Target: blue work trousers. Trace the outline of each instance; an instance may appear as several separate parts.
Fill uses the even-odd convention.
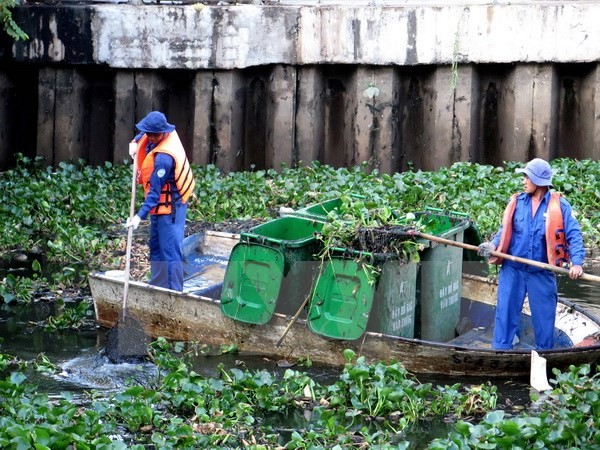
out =
[[[184,237],[185,224],[188,205],[180,203],[174,206],[174,214],[158,215],[151,215],[150,238],[149,244],[150,250],[150,255],[151,277],[149,284],[178,291],[182,291],[183,287],[183,265],[182,244]]]
[[[528,296],[537,349],[552,349],[554,345],[554,330],[557,300],[557,288],[555,275],[548,270],[534,271],[520,270],[505,263],[501,268],[498,283],[498,293],[493,342],[493,349],[512,349],[514,338],[518,331],[523,304],[526,295]]]

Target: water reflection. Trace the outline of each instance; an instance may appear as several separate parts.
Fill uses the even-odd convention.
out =
[[[579,280],[572,280],[565,276],[558,276],[558,291],[560,296],[568,299],[584,307],[600,317],[600,283],[594,283],[589,281]],[[594,267],[585,267],[586,274],[600,276],[600,266]]]
[[[38,386],[39,390],[50,394],[68,391],[77,393],[87,389],[112,391],[126,386],[132,382],[148,386],[152,385],[157,375],[156,367],[152,363],[134,364],[130,363],[112,364],[104,354],[106,330],[97,328],[94,322],[90,321],[84,329],[49,333],[44,330],[42,324],[47,317],[55,313],[53,303],[38,302],[30,305],[1,305],[0,310],[0,352],[15,356],[23,360],[32,361],[42,354],[58,368],[57,373],[50,375],[31,371],[28,375],[30,383]],[[192,360],[192,370],[206,377],[218,377],[221,363],[225,369],[236,367],[252,371],[264,369],[276,374],[282,375],[290,364],[263,355],[247,354],[231,354],[217,355],[213,352],[204,353],[203,347]],[[311,376],[315,381],[324,384],[336,379],[339,374],[339,368],[325,365],[315,365],[310,368]],[[293,370],[306,370],[302,367],[291,365]],[[93,308],[88,312],[93,315]]]
[[[58,333],[49,333],[44,331],[44,321],[51,315],[56,314],[56,302],[38,302],[28,305],[0,305],[0,336],[4,341],[0,346],[1,351],[17,356],[22,359],[28,360],[35,359],[41,352],[56,361],[62,361],[95,347],[97,338],[97,330],[93,327],[87,327],[81,330]],[[90,310],[90,324],[92,318]]]

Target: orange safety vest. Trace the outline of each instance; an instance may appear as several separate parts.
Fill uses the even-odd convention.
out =
[[[149,141],[145,133],[138,142],[138,150],[136,158],[136,165],[138,172],[138,183],[142,184],[146,197],[150,190],[150,177],[154,170],[154,164],[156,153],[164,153],[169,155],[174,158],[175,166],[174,177],[175,185],[180,194],[182,203],[186,203],[189,198],[194,192],[195,182],[191,168],[182,144],[176,132],[177,131],[173,131],[166,136],[150,153],[146,154],[146,147]],[[164,185],[160,196],[158,205],[150,210],[150,214],[170,214],[172,210],[173,198],[171,182],[169,181]]]
[[[568,252],[568,247],[564,230],[564,225],[562,213],[560,206],[560,197],[563,195],[557,192],[552,192],[546,213],[546,250],[549,264],[567,268],[570,264]],[[510,243],[512,235],[512,221],[517,201],[518,194],[513,194],[504,212],[502,223],[502,232],[498,246],[496,250],[503,253],[507,253]],[[487,261],[492,264],[501,264],[504,259],[499,257],[492,257]]]

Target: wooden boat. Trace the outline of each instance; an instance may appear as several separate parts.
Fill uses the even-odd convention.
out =
[[[229,252],[240,236],[224,233],[207,233],[202,240],[203,251],[214,255],[211,263],[188,277],[183,294],[135,281],[129,281],[128,314],[142,323],[147,334],[152,338],[161,336],[172,340],[199,342],[215,346],[235,344],[241,352],[249,352],[287,359],[309,358],[313,361],[337,365],[345,364],[343,349],[350,349],[365,357],[368,362],[399,360],[412,373],[426,373],[499,377],[529,377],[533,344],[532,329],[521,330],[521,342],[511,351],[492,350],[490,344],[496,294],[496,285],[489,279],[471,275],[463,275],[461,286],[461,334],[449,342],[434,342],[418,339],[399,337],[368,331],[356,340],[329,339],[311,332],[305,319],[293,320],[291,316],[275,312],[269,322],[263,325],[243,323],[222,315],[219,297]],[[557,308],[556,325],[557,347],[552,350],[540,350],[539,355],[546,359],[548,368],[566,369],[570,365],[600,363],[600,320],[574,303],[560,298]],[[89,279],[97,320],[101,326],[109,328],[115,326],[122,308],[123,284],[123,272],[90,273]],[[523,313],[523,324],[530,324],[530,314],[526,304]],[[279,347],[276,343],[286,334]],[[193,293],[200,289],[202,294]]]

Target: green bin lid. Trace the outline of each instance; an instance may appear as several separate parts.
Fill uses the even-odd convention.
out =
[[[231,253],[224,279],[221,297],[221,311],[226,316],[242,322],[254,324],[264,324],[268,322],[274,313],[284,273],[284,255],[276,248],[254,243],[246,243],[242,242],[235,245]]]
[[[248,242],[253,242],[273,246],[280,246],[283,248],[297,248],[304,247],[316,241],[315,233],[320,232],[323,226],[323,222],[303,217],[288,216],[277,218],[252,228],[250,231],[241,233],[241,241]]]
[[[351,340],[359,338],[366,329],[373,301],[375,289],[375,284],[370,284],[361,262],[355,259],[333,257],[325,262],[316,284],[309,308],[307,320],[309,329],[315,333],[326,337],[336,339]]]
[[[340,208],[344,203],[345,199],[363,199],[367,198],[363,195],[353,193],[349,193],[343,197],[337,197],[301,208],[294,212],[293,215],[302,217],[311,218],[318,220],[325,220],[328,215],[333,212],[340,213]]]

